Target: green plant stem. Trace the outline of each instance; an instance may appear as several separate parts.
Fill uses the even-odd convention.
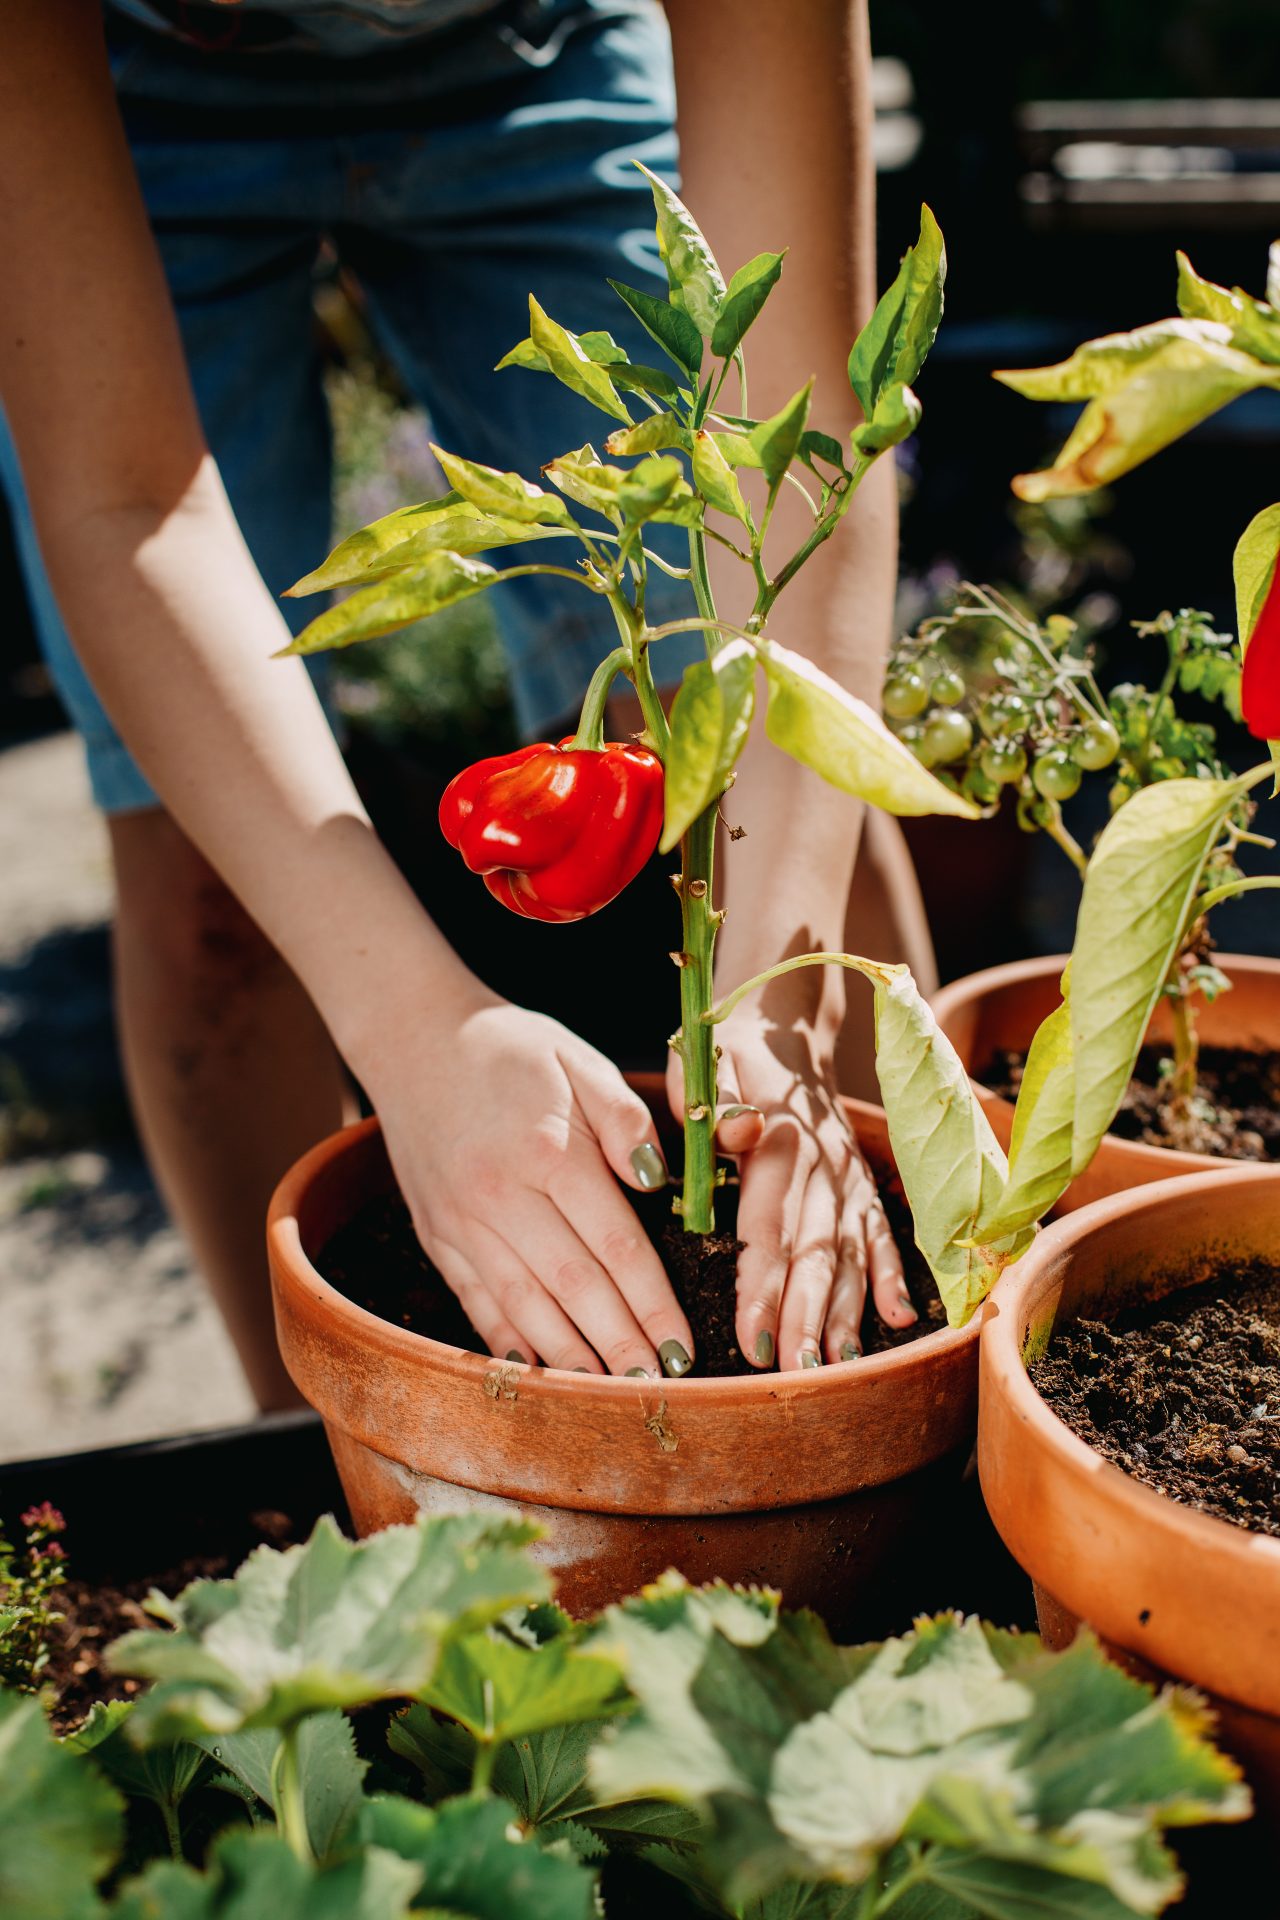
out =
[[[604,718],[609,692],[618,673],[628,668],[631,654],[626,646],[619,646],[603,660],[594,672],[585,695],[578,728],[573,743],[574,749],[601,750],[604,743]]]
[[[1166,989],[1170,1001],[1173,1032],[1173,1060],[1172,1091],[1175,1105],[1186,1110],[1194,1096],[1197,1082],[1199,1044],[1190,992],[1175,970]]]
[[[282,1730],[281,1743],[273,1767],[273,1783],[277,1822],[282,1836],[299,1860],[310,1863],[314,1857],[308,1832],[299,1758],[299,1726],[295,1724]]]
[[[713,804],[696,820],[682,839],[679,890],[682,912],[682,943],[680,955],[681,1027],[680,1048],[683,1066],[685,1167],[679,1212],[686,1232],[711,1233],[714,1229],[716,1062],[715,1036],[706,1016],[712,1005],[714,942],[721,917],[713,906],[714,857],[718,804]]]
[[[840,494],[834,506],[823,516],[802,545],[780,571],[758,603],[756,610],[762,623],[780,593],[812,555],[831,535],[847,511],[860,484],[874,461],[863,456],[855,456],[855,464],[848,484]]]
[[[644,626],[642,618],[622,592],[608,596],[623,645],[619,650],[624,656],[625,670],[635,689],[650,738],[659,757],[665,758],[670,736],[668,723],[652,674],[648,653],[649,642],[655,635]]]
[[[1043,830],[1071,861],[1078,874],[1083,878],[1087,870],[1087,856],[1063,821],[1060,808],[1056,802],[1048,802],[1045,806],[1045,815]]]
[[[828,952],[812,952],[780,962],[743,982],[716,1005],[708,1007],[701,1017],[709,1028],[722,1022],[749,993],[790,972],[813,965],[837,965],[860,974],[869,979],[884,979],[903,970],[888,963],[880,963],[851,954]]]
[[[492,1775],[496,1757],[497,1745],[493,1740],[477,1740],[473,1764],[470,1790],[472,1797],[485,1797],[490,1791]]]
[[[174,1860],[182,1862],[185,1858],[177,1812],[173,1802],[166,1796],[159,1800],[159,1806],[171,1855]]]

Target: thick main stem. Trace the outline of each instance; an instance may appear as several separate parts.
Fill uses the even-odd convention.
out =
[[[681,1056],[683,1065],[685,1166],[680,1211],[685,1231],[707,1233],[714,1231],[716,1065],[717,1053],[714,1030],[703,1017],[712,1010],[714,942],[721,916],[715,911],[713,897],[715,836],[718,813],[715,803],[696,820],[682,840],[679,888],[682,912],[682,948],[679,956],[681,987]]]
[[[307,1824],[305,1800],[301,1781],[298,1724],[293,1724],[282,1731],[281,1743],[273,1767],[276,1818],[281,1834],[297,1857],[305,1862],[312,1862],[313,1856]]]
[[[1197,1086],[1199,1044],[1190,992],[1184,982],[1176,976],[1169,989],[1173,1034],[1173,1071],[1171,1085],[1174,1105],[1187,1114]]]

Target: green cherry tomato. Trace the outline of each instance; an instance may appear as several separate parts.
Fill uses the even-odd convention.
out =
[[[1083,773],[1070,755],[1060,749],[1052,749],[1036,759],[1031,769],[1031,779],[1038,793],[1045,799],[1059,802],[1070,798],[1080,788]]]
[[[923,711],[929,701],[929,692],[923,677],[912,668],[894,674],[886,680],[882,694],[883,709],[891,718],[905,720],[912,719]]]
[[[955,706],[965,697],[966,685],[962,676],[953,669],[943,669],[936,674],[931,682],[930,691],[934,702],[943,706]]]
[[[1025,750],[1018,742],[1004,741],[990,742],[983,747],[980,758],[981,769],[986,778],[997,785],[1012,784],[1020,781],[1026,769],[1027,759]]]
[[[967,754],[972,744],[973,736],[972,725],[963,714],[944,708],[935,708],[930,711],[923,722],[923,746],[927,764],[932,765],[952,762]]]
[[[971,765],[964,778],[962,785],[964,793],[982,806],[990,806],[999,798],[1000,786],[986,774],[981,765]]]
[[[1119,750],[1119,734],[1110,721],[1097,720],[1086,724],[1072,745],[1071,754],[1076,764],[1088,771],[1100,770],[1110,765],[1115,759]]]
[[[1023,697],[1015,693],[994,695],[986,704],[979,715],[979,723],[983,731],[989,738],[996,739],[1020,734],[1025,730],[1029,717],[1028,704]]]

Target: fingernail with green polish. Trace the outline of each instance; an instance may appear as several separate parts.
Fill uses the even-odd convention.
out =
[[[847,1341],[840,1347],[840,1357],[842,1361],[852,1361],[861,1357],[861,1350],[853,1341]]]
[[[591,1370],[585,1366],[579,1366],[573,1367],[572,1371],[579,1374],[589,1374]]]
[[[522,1364],[526,1364],[526,1356],[520,1350],[509,1350],[505,1357],[507,1362],[513,1362]]]
[[[680,1378],[689,1371],[692,1365],[692,1358],[680,1342],[673,1339],[660,1344],[658,1351],[664,1373],[669,1377]]]
[[[820,1356],[816,1351],[810,1350],[804,1350],[800,1356],[802,1369],[809,1369],[818,1367],[822,1364]]]
[[[657,1191],[668,1183],[668,1172],[656,1147],[650,1143],[644,1143],[632,1151],[630,1159],[633,1170],[640,1185],[645,1191]]]
[[[758,1106],[747,1104],[734,1104],[724,1107],[721,1111],[719,1117],[722,1122],[736,1119],[748,1114],[762,1116],[762,1111]]]
[[[772,1367],[775,1359],[775,1342],[773,1334],[766,1329],[761,1331],[756,1338],[754,1353],[755,1364],[762,1368]]]
[[[649,1370],[642,1366],[637,1366],[626,1370],[625,1377],[649,1379],[651,1376]]]

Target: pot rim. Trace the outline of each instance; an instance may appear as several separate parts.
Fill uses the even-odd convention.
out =
[[[943,985],[930,997],[930,1006],[945,1033],[949,1018],[962,1006],[997,995],[1005,989],[1052,976],[1058,979],[1072,957],[1066,952],[1003,963],[963,975]],[[1280,1160],[1269,1164],[1244,1161],[1126,1138],[1108,1131],[1104,1137],[1107,1152],[1124,1161],[1145,1162],[1156,1153],[1180,1170],[1170,1178],[1180,1178],[1195,1172],[1217,1172],[1235,1167],[1250,1168],[1273,1177],[1280,1172]],[[1280,958],[1231,952],[1215,954],[1215,962],[1227,974],[1252,972],[1280,982]],[[985,1084],[973,1072],[967,1076],[985,1106],[1013,1111],[1014,1103]]]
[[[351,1301],[324,1279],[303,1247],[298,1218],[302,1197],[334,1160],[353,1151],[382,1131],[376,1115],[340,1129],[316,1144],[287,1170],[272,1196],[267,1219],[267,1242],[276,1286],[309,1296],[337,1319],[356,1342],[411,1359],[416,1358],[460,1379],[479,1379],[503,1368],[540,1393],[571,1398],[582,1407],[599,1395],[652,1394],[655,1388],[688,1402],[739,1404],[743,1401],[812,1398],[841,1394],[855,1380],[881,1379],[912,1372],[923,1362],[976,1340],[988,1315],[989,1301],[984,1301],[964,1328],[942,1327],[905,1345],[851,1361],[828,1363],[813,1369],[763,1372],[725,1378],[639,1379],[509,1362],[442,1342],[393,1324]],[[845,1097],[845,1104],[856,1127],[859,1115],[883,1117],[878,1107]]]
[[[1206,1555],[1239,1563],[1256,1573],[1259,1560],[1280,1578],[1280,1537],[1259,1533],[1201,1511],[1132,1477],[1074,1432],[1035,1388],[1023,1359],[1027,1320],[1057,1272],[1081,1243],[1096,1239],[1121,1218],[1160,1211],[1184,1198],[1199,1199],[1206,1212],[1230,1208],[1239,1188],[1268,1188],[1276,1170],[1240,1162],[1221,1171],[1188,1174],[1100,1199],[1045,1227],[1027,1252],[1002,1275],[1000,1290],[985,1318],[982,1340],[983,1392],[999,1391],[1074,1485],[1087,1493],[1098,1488],[1132,1513],[1135,1524],[1180,1534]]]

